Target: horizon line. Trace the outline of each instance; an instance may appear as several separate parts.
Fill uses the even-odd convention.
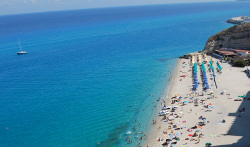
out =
[[[209,2],[211,1],[199,2],[185,2],[170,3],[154,4],[145,4],[133,5],[117,6],[112,6],[96,7],[84,8],[68,9],[62,9],[47,11],[39,11],[31,12],[15,13],[5,14],[1,15],[0,13],[0,17],[5,16],[19,15],[30,14],[47,13],[55,12],[72,11],[86,10],[97,9],[102,9],[115,8],[130,7],[151,6],[167,5],[182,4],[192,4],[209,3],[213,3],[230,2],[245,2],[243,1],[233,0],[229,0],[227,1],[215,1]]]

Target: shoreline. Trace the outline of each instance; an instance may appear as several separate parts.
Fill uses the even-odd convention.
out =
[[[242,115],[236,112],[243,107],[247,107],[250,103],[250,101],[244,100],[240,102],[233,101],[237,98],[237,95],[245,95],[250,98],[250,90],[249,78],[241,72],[243,68],[232,67],[227,63],[220,63],[223,68],[221,75],[216,71],[216,81],[218,85],[218,90],[213,81],[214,80],[209,79],[210,88],[204,96],[192,96],[191,93],[190,88],[192,88],[192,81],[189,62],[189,59],[178,59],[176,66],[172,74],[173,77],[164,91],[161,101],[162,101],[163,97],[166,102],[166,106],[172,105],[171,102],[171,98],[176,94],[183,97],[181,102],[185,99],[187,100],[192,97],[197,98],[206,98],[205,104],[211,103],[213,107],[212,112],[207,112],[203,105],[200,102],[196,108],[193,103],[188,103],[182,107],[180,104],[172,104],[179,106],[175,113],[178,114],[179,118],[175,118],[171,123],[179,122],[182,126],[180,130],[173,131],[176,133],[183,133],[179,136],[180,140],[177,146],[204,146],[207,142],[211,142],[214,145],[239,144],[244,145],[250,145],[250,141],[246,137],[250,137],[245,130],[250,129],[250,126],[242,125],[245,127],[236,127],[242,132],[235,131],[235,126],[234,124],[243,124],[250,120],[249,113],[244,113],[242,117],[238,117]],[[151,126],[148,139],[143,143],[143,147],[162,146],[166,139],[169,139],[169,126],[172,126],[169,121],[163,120],[163,116],[157,116],[162,107],[160,103],[158,103],[156,115],[154,119],[158,122]],[[198,116],[205,116],[209,123],[201,130],[203,135],[200,139],[196,138],[187,135],[195,132],[189,132],[186,130],[195,125],[199,122]],[[208,76],[212,77],[211,73],[208,70],[208,64],[205,64]],[[228,122],[224,125],[219,123],[223,118]],[[231,95],[219,95],[223,90],[227,91],[226,93]],[[200,84],[197,91],[198,93],[202,93],[201,86]],[[214,98],[211,98],[210,91],[214,92]],[[157,141],[157,138],[162,138],[164,141]],[[188,141],[194,138],[197,141]],[[213,58],[215,63],[219,60]],[[179,77],[184,74],[187,76],[185,77]],[[168,133],[164,134],[163,131],[167,131]],[[186,65],[182,63],[186,61]],[[213,65],[217,68],[216,64]],[[187,123],[181,123],[185,121]],[[231,115],[235,113],[232,117]],[[184,140],[188,138],[189,140]]]
[[[167,84],[166,83],[166,87],[161,97],[161,101],[165,99],[166,105],[170,104],[170,92],[174,87],[174,86],[177,76],[174,75],[177,75],[179,64],[180,59],[177,59],[177,60],[173,66],[176,66],[173,70],[170,76],[171,77],[173,78],[170,78],[170,82]],[[144,147],[145,146],[151,142],[151,139],[156,137],[155,132],[158,130],[155,130],[159,127],[159,123],[155,125],[152,124],[151,128],[149,128],[149,133],[147,133],[152,135],[148,138],[150,139],[145,140],[142,146]],[[160,103],[157,106],[156,111],[156,115],[152,118],[158,122],[162,119],[161,118],[158,114],[158,113],[161,109],[162,107]]]

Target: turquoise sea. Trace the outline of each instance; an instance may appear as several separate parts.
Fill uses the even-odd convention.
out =
[[[135,132],[143,132],[147,134],[152,124],[152,120],[156,112],[154,106],[160,103],[156,100],[162,96],[178,57],[187,53],[202,50],[208,38],[212,35],[233,25],[224,22],[229,18],[239,16],[250,16],[250,3],[238,2],[219,2],[215,3],[176,4],[143,6],[106,8],[64,11],[0,16],[0,105],[0,147],[16,147],[79,146],[90,147],[101,146],[105,147],[116,146],[122,147],[127,146],[133,147],[142,142],[136,138]],[[19,37],[21,41],[21,49],[29,51],[27,55],[16,55],[19,50]],[[131,137],[133,141],[130,145],[126,139],[128,130],[132,132]],[[134,125],[138,126],[136,131],[132,130]]]

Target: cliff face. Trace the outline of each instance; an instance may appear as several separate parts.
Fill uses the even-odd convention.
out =
[[[215,49],[224,48],[243,49],[245,49],[250,50],[250,21],[249,23],[242,25],[238,26],[236,25],[232,27],[222,31],[221,32],[214,35],[209,38],[204,49],[205,50],[209,52]]]

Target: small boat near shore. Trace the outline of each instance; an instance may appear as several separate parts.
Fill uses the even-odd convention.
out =
[[[172,108],[169,106],[166,106],[162,107],[162,110],[166,110]]]
[[[163,116],[168,114],[170,112],[166,110],[162,110],[159,112],[159,116]]]

